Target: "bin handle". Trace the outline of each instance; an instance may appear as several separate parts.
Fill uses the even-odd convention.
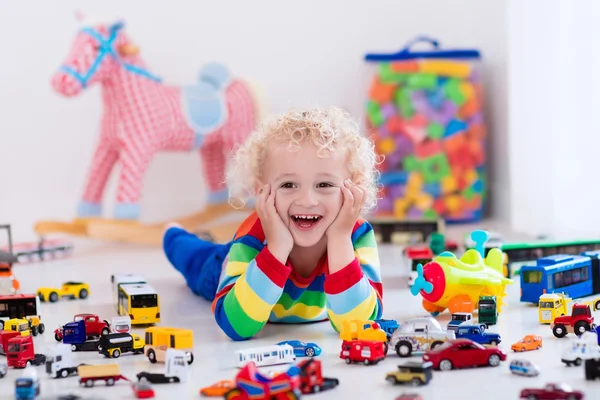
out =
[[[439,42],[436,40],[430,37],[426,36],[419,36],[406,43],[405,47],[399,52],[396,54],[399,55],[409,53],[410,53],[412,47],[417,44],[420,43],[430,43],[433,47],[435,50],[439,49]]]

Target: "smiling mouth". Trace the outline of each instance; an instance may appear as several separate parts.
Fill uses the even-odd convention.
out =
[[[291,217],[294,224],[297,227],[301,230],[308,230],[314,227],[323,217],[319,215],[292,215]]]

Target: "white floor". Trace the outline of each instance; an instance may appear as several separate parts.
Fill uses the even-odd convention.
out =
[[[159,249],[81,241],[77,241],[75,255],[69,260],[15,266],[15,273],[21,281],[24,291],[33,292],[41,285],[57,285],[66,280],[82,280],[90,283],[92,291],[89,300],[66,300],[53,304],[44,304],[42,309],[43,321],[47,326],[47,332],[35,338],[35,349],[39,354],[55,343],[52,331],[59,325],[71,320],[75,313],[92,312],[109,321],[116,314],[111,295],[110,277],[112,273],[130,272],[143,274],[160,293],[162,325],[195,329],[195,359],[189,381],[184,384],[153,385],[158,399],[191,399],[199,397],[199,389],[222,379],[232,379],[238,370],[233,367],[233,353],[238,349],[269,344],[288,339],[298,339],[317,342],[323,349],[322,360],[326,376],[337,377],[341,385],[331,391],[311,396],[322,398],[352,398],[393,399],[403,392],[418,392],[426,399],[517,399],[519,391],[526,387],[539,387],[548,382],[564,382],[586,393],[586,399],[600,392],[600,382],[585,382],[583,367],[565,367],[560,360],[560,353],[575,337],[556,339],[548,326],[537,324],[537,308],[518,303],[519,281],[510,287],[508,298],[509,306],[501,316],[499,324],[491,329],[502,334],[501,348],[508,352],[508,361],[496,368],[484,368],[434,373],[433,379],[428,386],[416,389],[391,385],[384,380],[385,373],[394,370],[401,359],[391,352],[387,359],[375,366],[347,365],[339,358],[341,341],[326,322],[301,326],[268,325],[253,341],[235,343],[221,333],[212,316],[209,303],[191,293],[187,288],[182,277],[169,265]],[[384,289],[384,318],[393,318],[400,321],[425,313],[420,306],[420,298],[412,297],[407,288],[404,268],[398,264],[400,257],[400,247],[387,245],[380,248]],[[77,378],[51,379],[46,376],[43,367],[37,367],[41,378],[41,398],[57,398],[50,395],[73,393],[96,398],[117,399],[134,399],[130,386],[122,381],[109,388],[101,384],[91,389],[80,387]],[[122,355],[116,362],[120,363],[122,374],[133,380],[140,371],[162,372],[162,364],[151,365],[142,355]],[[508,369],[508,362],[516,358],[531,360],[541,366],[542,374],[536,378],[513,376]],[[544,340],[544,348],[538,351],[515,354],[510,352],[510,345],[526,334],[540,334]],[[0,399],[12,398],[14,391],[14,381],[22,372],[11,369],[6,377],[0,380]],[[92,352],[75,353],[77,363],[112,363],[116,361]],[[448,314],[438,317],[444,326],[448,320]],[[135,333],[143,334],[143,329],[136,329]]]

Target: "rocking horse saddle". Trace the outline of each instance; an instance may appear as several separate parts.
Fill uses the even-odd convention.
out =
[[[205,136],[221,127],[227,121],[228,115],[228,111],[225,90],[231,81],[229,71],[223,66],[219,64],[214,63],[205,65],[200,71],[198,83],[182,87],[181,96],[183,113],[188,125],[195,133],[194,150],[201,146]]]

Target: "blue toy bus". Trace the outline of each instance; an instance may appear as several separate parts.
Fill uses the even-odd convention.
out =
[[[528,302],[537,304],[541,295],[547,293],[563,293],[573,298],[585,297],[594,294],[594,287],[592,277],[599,272],[592,272],[592,266],[594,263],[594,268],[598,268],[598,259],[597,254],[593,263],[593,257],[583,255],[575,255],[558,254],[537,259],[536,265],[528,265],[521,268],[520,278],[521,282],[521,302]]]

